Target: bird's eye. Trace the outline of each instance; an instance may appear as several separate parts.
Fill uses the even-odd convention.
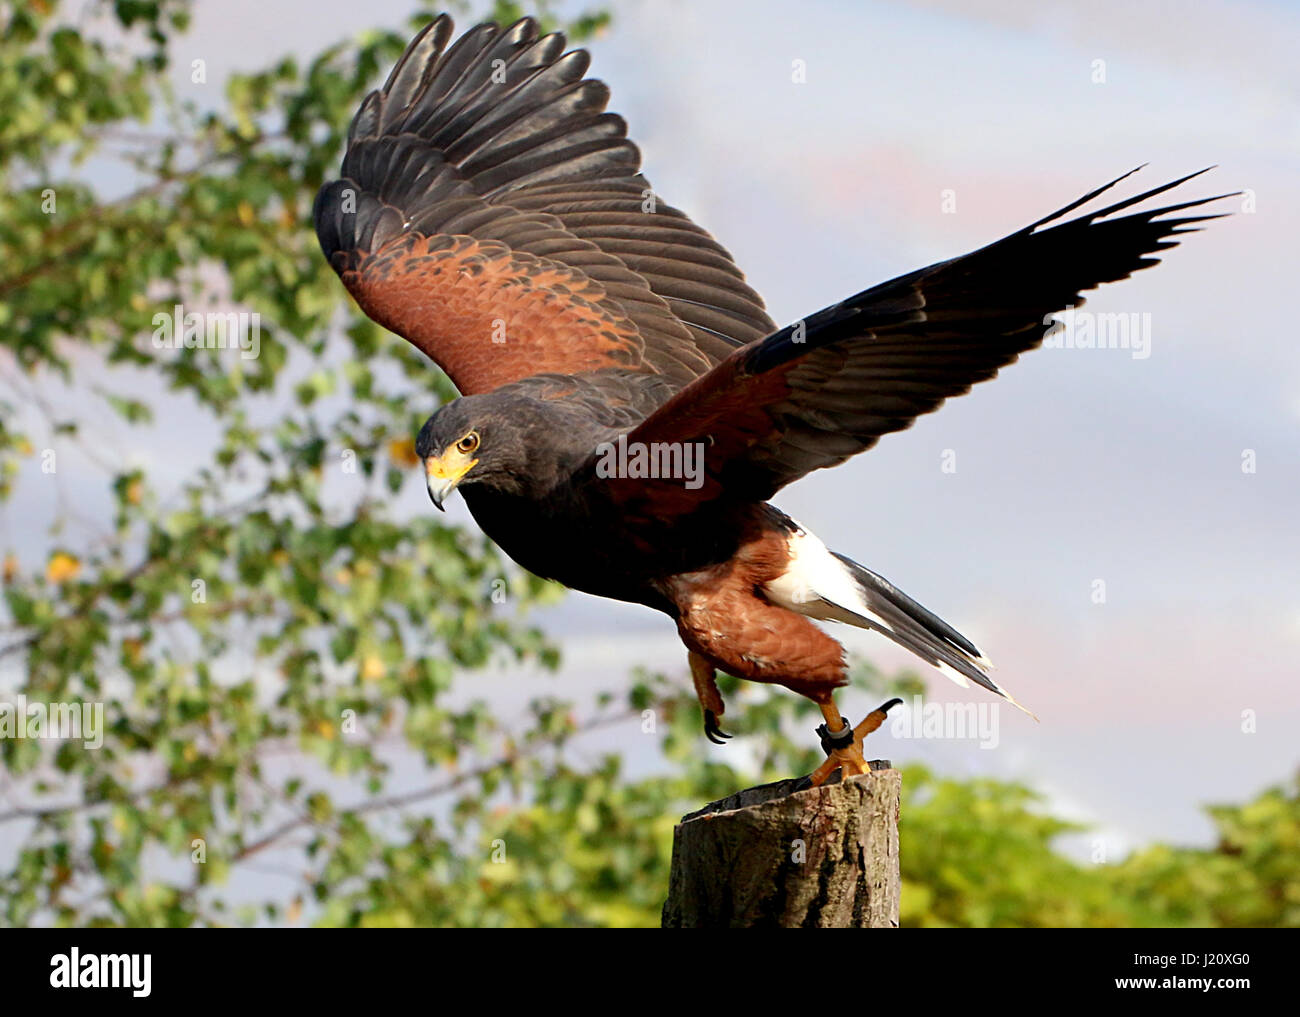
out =
[[[475,432],[471,432],[458,441],[456,446],[457,450],[466,455],[473,453],[479,447],[480,441],[479,435]]]

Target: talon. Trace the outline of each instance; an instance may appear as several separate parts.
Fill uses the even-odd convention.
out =
[[[902,700],[898,698],[894,698],[872,711],[853,731],[859,747],[864,737],[878,729],[887,718],[888,711],[894,707],[901,704]]]
[[[838,714],[832,703],[822,704],[822,712],[827,721],[817,729],[822,746],[828,757],[807,779],[812,786],[820,786],[839,768],[843,778],[872,772],[862,752],[863,739],[876,730],[884,723],[888,711],[901,703],[901,699],[895,698],[881,705],[855,727],[851,727],[846,718],[840,717],[835,732],[830,732],[829,725]]]
[[[717,715],[711,710],[704,710],[705,721],[704,726],[706,737],[715,744],[722,745],[733,736],[719,728]]]
[[[844,749],[834,749],[828,759],[807,778],[812,786],[820,786],[837,770],[842,770],[842,779],[852,776],[870,773],[870,767],[861,753],[860,741]]]

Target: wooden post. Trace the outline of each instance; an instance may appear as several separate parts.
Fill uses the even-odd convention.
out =
[[[675,827],[669,892],[662,915],[663,928],[712,927],[750,927],[889,928],[898,926],[900,881],[897,825],[902,777],[886,759],[869,762],[873,772],[840,783],[838,771],[824,786],[797,791],[798,778],[747,789],[690,814]]]

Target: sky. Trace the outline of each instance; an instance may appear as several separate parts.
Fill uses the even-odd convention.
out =
[[[1300,503],[1300,354],[1287,307],[1300,213],[1300,70],[1293,57],[1300,15],[1284,3],[921,3],[613,2],[614,24],[592,44],[592,74],[608,82],[657,192],[711,231],[730,250],[781,325],[892,276],[983,246],[1144,162],[1120,197],[1214,164],[1217,168],[1175,192],[1187,198],[1244,190],[1220,205],[1235,215],[1189,237],[1156,268],[1090,294],[1087,311],[1149,316],[1149,356],[1126,349],[1042,349],[843,467],[810,475],[774,499],[828,544],[882,574],[971,637],[998,663],[996,678],[1040,719],[1001,709],[996,747],[981,748],[978,739],[873,736],[868,755],[931,763],[945,774],[1020,779],[1044,791],[1057,811],[1092,823],[1115,852],[1153,840],[1204,844],[1211,831],[1202,804],[1243,800],[1295,773],[1300,722],[1300,598],[1297,508]],[[292,52],[304,56],[363,29],[403,25],[409,3],[202,1],[177,56],[207,59],[210,82]],[[666,617],[575,593],[537,617],[566,649],[556,692],[579,694],[639,665],[685,675],[685,653]],[[473,676],[473,691],[509,711],[538,690],[518,669]],[[125,432],[129,452],[182,472],[185,442],[138,429]],[[888,670],[912,661],[882,638],[837,626],[835,636]],[[652,746],[614,730],[604,744],[624,747],[632,773],[658,765]],[[981,690],[960,690],[935,674],[929,689],[937,701],[990,702]],[[870,692],[849,690],[840,707],[855,721],[877,703]],[[404,490],[402,512],[430,511],[419,485]],[[727,712],[727,729],[744,734],[744,697]],[[743,742],[716,749],[701,738],[700,752],[744,753]],[[450,518],[474,525],[458,498]]]

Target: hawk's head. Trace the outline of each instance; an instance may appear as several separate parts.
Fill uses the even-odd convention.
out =
[[[555,480],[560,463],[570,457],[562,447],[568,434],[558,420],[559,409],[544,401],[513,393],[502,391],[461,397],[442,407],[427,420],[416,439],[415,450],[424,465],[429,496],[440,510],[449,494],[461,486],[480,485],[500,492],[537,494]]]

